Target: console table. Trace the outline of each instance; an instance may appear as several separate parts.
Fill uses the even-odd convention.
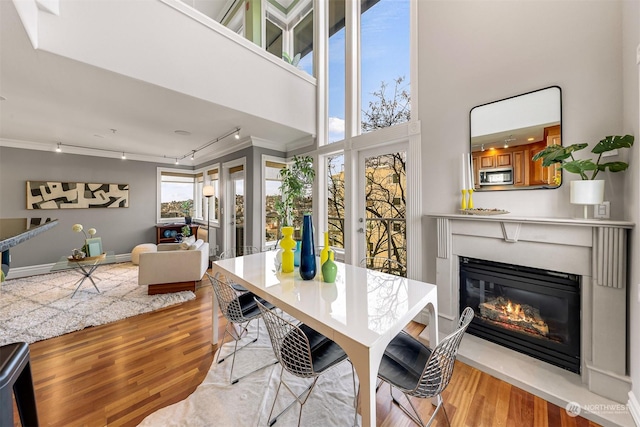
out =
[[[198,224],[174,223],[168,223],[166,224],[156,224],[156,244],[165,243],[172,243],[176,241],[175,234],[173,236],[165,237],[165,231],[169,230],[173,232],[180,233],[182,228],[186,225],[188,225],[191,231],[191,235],[197,236]]]

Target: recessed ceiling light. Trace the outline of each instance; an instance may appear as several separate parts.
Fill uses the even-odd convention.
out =
[[[174,133],[175,133],[182,136],[190,136],[191,134],[191,132],[184,130],[175,130]]]
[[[534,137],[530,137],[526,140],[530,141],[534,141],[536,139]]]

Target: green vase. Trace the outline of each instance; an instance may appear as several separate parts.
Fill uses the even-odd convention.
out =
[[[283,250],[282,255],[282,272],[285,273],[294,272],[294,254],[293,250],[296,246],[296,243],[292,236],[294,230],[293,227],[282,227],[281,232],[282,230],[283,237],[280,242],[280,246]]]
[[[337,272],[337,266],[334,261],[334,252],[330,250],[328,252],[328,259],[323,263],[321,268],[322,272],[323,281],[327,283],[334,283],[336,278]]]

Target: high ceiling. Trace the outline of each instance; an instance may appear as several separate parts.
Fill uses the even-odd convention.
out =
[[[308,137],[302,132],[231,109],[40,50],[33,49],[12,2],[7,0],[1,0],[0,5],[0,96],[6,99],[0,101],[0,144],[7,146],[22,146],[29,148],[54,149],[58,143],[112,151],[86,153],[115,157],[125,151],[127,158],[169,163],[232,131],[237,127],[241,128],[241,141],[229,137],[197,154],[193,164],[215,157],[213,150],[230,149],[250,136],[268,141],[276,141],[274,148],[285,150],[286,144]],[[174,131],[187,131],[191,135],[185,136]],[[66,151],[75,152],[70,146]]]

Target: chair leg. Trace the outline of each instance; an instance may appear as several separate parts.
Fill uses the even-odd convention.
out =
[[[411,412],[403,405],[399,401],[393,394],[393,386],[389,385],[390,387],[390,392],[393,402],[408,416],[417,424],[422,427],[426,427],[430,426],[433,422],[439,410],[442,408],[445,413],[445,417],[448,425],[450,426],[450,423],[448,417],[444,408],[442,397],[438,394],[437,399],[438,403],[427,423],[424,423],[417,410],[411,400],[409,396],[403,393],[411,408],[412,412]]]
[[[251,322],[247,322],[246,326],[240,326],[241,330],[240,333],[236,332],[234,324],[227,324],[225,328],[225,332],[222,343],[227,334],[234,339],[235,343],[233,352],[220,359],[221,349],[216,358],[216,363],[221,363],[229,357],[232,356],[232,362],[229,380],[230,384],[234,384],[249,375],[279,362],[275,359],[273,362],[260,367],[240,377],[233,379],[233,372],[235,364],[235,357],[237,352],[250,344],[255,343],[258,339],[257,337],[251,341],[238,348],[238,343],[244,334],[248,332],[248,327]],[[233,328],[235,335],[228,331],[229,325]],[[259,333],[259,327],[258,329],[258,335]]]
[[[282,378],[284,373],[284,369],[281,369],[280,380],[272,408],[269,416],[269,420],[268,425],[271,426],[276,423],[279,417],[280,417],[292,407],[296,402],[300,404],[300,407],[298,423],[298,427],[300,427],[301,423],[301,417],[303,406],[306,402],[319,378],[316,376],[313,381],[301,394],[297,395],[291,389]],[[271,418],[272,413],[276,403],[279,390],[281,385],[284,385],[287,390],[293,395],[295,399],[283,410],[275,417]],[[303,400],[302,396],[306,394]]]

